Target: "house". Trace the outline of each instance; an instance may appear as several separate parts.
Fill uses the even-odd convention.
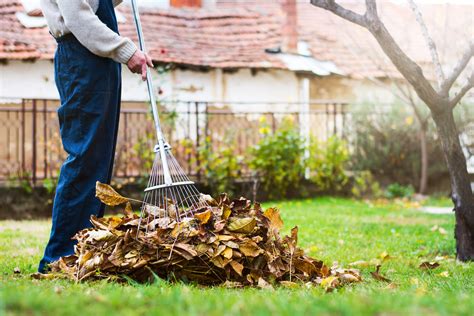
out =
[[[346,103],[392,103],[396,98],[393,89],[394,83],[404,82],[366,31],[306,3],[294,0],[252,0],[155,0],[141,2],[142,23],[149,53],[156,64],[167,71],[154,73],[157,92],[164,105],[183,114],[179,118],[187,125],[186,136],[195,139],[199,137],[199,125],[210,123],[193,112],[216,111],[246,112],[239,120],[241,130],[252,130],[260,116],[265,113],[305,112],[316,111],[318,115],[303,122],[305,134],[312,132],[324,137],[343,126],[344,120],[339,115]],[[52,61],[56,44],[48,33],[44,19],[35,0],[0,0],[0,99],[3,109],[22,103],[33,110],[25,114],[24,126],[18,135],[32,135],[33,123],[45,130],[54,123],[54,110],[58,104],[58,94],[55,87]],[[428,25],[437,41],[447,45],[441,49],[441,59],[451,66],[468,38],[472,37],[472,5],[427,5],[422,8]],[[396,38],[414,59],[423,64],[430,64],[430,55],[412,13],[407,7],[384,1],[379,7],[381,15]],[[123,109],[131,111],[138,109],[146,112],[147,98],[146,85],[124,67],[123,74]],[[130,7],[125,3],[117,9],[120,33],[137,41]],[[20,156],[34,147],[33,141],[8,150],[9,155]],[[43,123],[28,117],[41,110],[53,113]],[[221,121],[212,126],[213,132],[229,130],[229,126]],[[49,130],[41,142],[45,144],[55,136]],[[346,1],[354,10],[360,10],[360,2]],[[7,142],[7,135],[14,138],[14,132],[2,133],[3,141]],[[0,113],[0,121],[10,121],[6,113]],[[445,25],[454,26],[443,33],[437,31]],[[45,154],[38,150],[36,159],[43,159]],[[450,42],[443,41],[448,33]],[[16,162],[28,165],[30,161]]]

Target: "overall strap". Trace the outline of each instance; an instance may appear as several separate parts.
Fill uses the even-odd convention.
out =
[[[99,0],[99,6],[97,10],[96,14],[101,21],[105,24],[112,30],[118,34],[119,33],[117,20],[114,7],[113,2],[112,0]]]

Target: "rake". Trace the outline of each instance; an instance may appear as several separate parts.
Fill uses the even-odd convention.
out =
[[[191,218],[198,210],[207,207],[208,205],[202,194],[197,189],[194,182],[190,180],[171,152],[171,147],[165,140],[161,126],[156,102],[153,91],[154,91],[151,73],[147,66],[147,85],[149,98],[152,110],[157,140],[157,144],[154,148],[155,156],[147,187],[144,191],[144,197],[141,209],[140,221],[138,229],[145,227],[145,231],[154,230],[161,219],[170,220],[174,220],[180,222],[187,218]],[[140,49],[144,52],[146,51],[143,33],[137,4],[135,0],[131,0],[133,14],[138,36]]]

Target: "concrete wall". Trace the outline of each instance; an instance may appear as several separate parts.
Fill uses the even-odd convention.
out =
[[[311,81],[311,100],[328,100],[347,101],[357,103],[376,102],[380,102],[385,104],[394,102],[396,100],[395,95],[390,91],[394,88],[389,81],[384,81],[382,86],[366,79],[354,79],[337,76],[330,76],[326,77],[314,77]]]
[[[205,72],[199,71],[176,69],[163,75],[154,74],[156,90],[160,88],[163,92],[160,98],[166,100],[204,101],[243,102],[299,102],[299,80],[293,72],[281,70],[252,71],[247,69],[231,72],[224,71],[220,69]],[[59,99],[54,80],[54,69],[52,61],[44,61],[32,62],[11,61],[0,65],[0,99],[34,98],[39,99]],[[127,68],[123,66],[123,90],[122,97],[123,101],[144,101],[148,100],[146,85],[138,76],[129,72]]]

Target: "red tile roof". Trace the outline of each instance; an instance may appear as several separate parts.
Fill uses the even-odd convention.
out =
[[[236,68],[243,67],[256,68],[285,67],[275,56],[265,53],[265,49],[279,46],[281,38],[279,20],[272,15],[259,13],[244,9],[223,9],[210,11],[174,9],[165,11],[161,10],[151,10],[143,11],[142,22],[148,50],[152,57],[160,61],[191,65],[224,68]],[[121,34],[137,41],[135,27],[130,23],[120,25]],[[128,21],[132,21],[131,11],[127,8],[121,9]]]
[[[361,27],[340,18],[331,13],[313,6],[307,1],[297,1],[297,6],[299,40],[307,42],[314,58],[334,62],[343,73],[355,77],[398,77],[401,76],[388,59],[370,33]],[[474,33],[474,5],[433,4],[419,6],[432,38],[437,44],[442,64],[451,65],[466,48]],[[408,55],[421,65],[429,77],[433,77],[430,54],[421,34],[420,28],[408,6],[395,4],[390,1],[384,1],[378,0],[378,11],[384,23],[397,42]],[[254,0],[242,3],[254,8],[259,7],[263,10],[281,10],[281,1]],[[346,7],[363,14],[365,8],[364,1],[346,0],[338,0]],[[228,0],[217,0],[220,7],[231,7],[235,5]]]
[[[258,0],[242,1],[236,5],[237,0],[217,0],[217,6],[212,9],[195,10],[191,9],[147,10],[142,9],[142,23],[149,52],[154,60],[201,67],[236,68],[287,68],[275,54],[266,53],[265,49],[278,47],[283,43],[282,26],[284,16],[279,1]],[[343,73],[355,77],[374,77],[399,76],[369,33],[362,28],[341,19],[323,10],[316,8],[305,2],[298,1],[298,24],[299,40],[307,41],[311,52],[316,59],[334,62]],[[53,57],[56,44],[45,28],[28,29],[22,26],[14,14],[24,10],[18,0],[0,0],[0,59],[49,59]],[[474,26],[472,22],[473,6],[440,5],[422,6],[422,11],[436,43],[446,43],[447,38],[451,41],[440,48],[441,58],[448,64],[458,56],[467,39],[471,38]],[[430,56],[411,11],[406,7],[380,1],[379,10],[385,23],[396,39],[412,58],[422,64],[429,64]],[[123,6],[119,9],[127,17],[127,22],[120,25],[120,30],[123,35],[136,40],[135,30],[129,7]],[[359,2],[350,1],[348,5],[355,10],[360,10]],[[440,26],[450,25],[450,30],[440,31]]]
[[[284,68],[283,63],[273,55],[265,53],[265,49],[278,46],[281,39],[279,20],[270,14],[254,12],[248,9],[237,9],[223,8],[210,11],[200,10],[179,9],[161,10],[142,9],[142,22],[148,50],[154,60],[166,63],[170,62],[181,64],[205,67],[234,68],[244,67],[249,68]],[[26,28],[22,26],[14,14],[23,9],[19,1],[0,0],[0,40],[24,44],[15,50],[0,49],[0,58],[7,59],[49,59],[53,57],[56,44],[46,28]],[[136,31],[129,7],[124,7],[119,10],[125,15],[127,22],[119,25],[121,34],[131,38],[137,43]]]

